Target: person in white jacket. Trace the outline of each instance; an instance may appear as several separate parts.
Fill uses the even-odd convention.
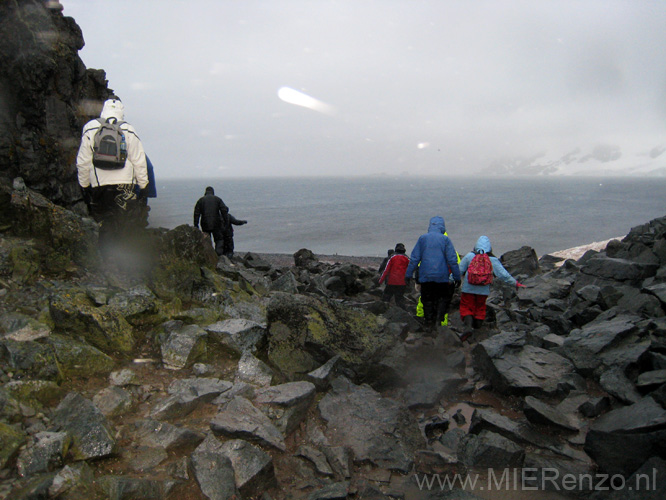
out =
[[[93,148],[95,135],[102,124],[96,119],[90,121],[84,126],[77,158],[78,181],[83,191],[83,197],[93,218],[100,223],[100,243],[102,247],[116,236],[120,236],[127,225],[133,223],[132,219],[139,211],[138,198],[142,197],[148,184],[148,176],[146,158],[143,146],[133,126],[128,123],[122,123],[120,127],[124,133],[127,146],[127,157],[124,167],[116,170],[104,170],[93,166]],[[100,116],[105,121],[113,117],[119,121],[124,121],[124,106],[118,97],[105,100]],[[134,190],[135,183],[141,189],[138,197]]]

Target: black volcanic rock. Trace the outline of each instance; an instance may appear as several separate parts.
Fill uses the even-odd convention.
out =
[[[99,115],[103,101],[114,93],[108,88],[104,71],[87,69],[77,53],[84,45],[84,39],[80,28],[72,18],[63,16],[60,8],[48,8],[49,3],[39,0],[0,1],[0,94],[2,104],[0,108],[0,172],[9,178],[22,177],[28,187],[37,191],[56,203],[70,207],[82,198],[77,182],[75,162],[82,126],[89,120]]]

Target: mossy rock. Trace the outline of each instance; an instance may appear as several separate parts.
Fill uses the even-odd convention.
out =
[[[44,342],[51,346],[62,372],[66,376],[81,376],[85,377],[91,375],[108,374],[115,368],[116,362],[109,356],[93,346],[69,338],[56,335],[52,335]]]
[[[51,332],[51,328],[47,325],[27,315],[18,312],[15,312],[0,316],[0,332],[5,333],[4,338],[19,341],[27,341],[36,340],[40,338],[47,337]]]
[[[151,276],[151,287],[161,299],[172,299],[177,297],[185,301],[191,301],[193,283],[201,277],[201,267],[215,268],[218,258],[210,243],[210,239],[200,231],[192,226],[186,225],[181,225],[161,235],[161,240],[158,247],[160,251],[157,265],[153,268]]]
[[[47,380],[62,381],[63,375],[54,352],[51,347],[36,341],[18,341],[6,339],[0,342],[0,358],[6,370],[14,372],[23,376]]]
[[[40,254],[34,247],[34,243],[29,240],[12,247],[9,253],[9,260],[10,260],[12,280],[18,283],[29,284],[34,283],[40,272]]]
[[[69,268],[73,263],[88,269],[97,269],[100,264],[100,258],[97,246],[98,242],[98,225],[90,219],[84,218],[68,210],[53,203],[39,193],[27,189],[21,192],[16,191],[12,193],[10,208],[12,216],[12,232],[18,236],[33,238],[48,248],[40,250],[41,261],[50,272],[61,272]]]
[[[0,469],[3,469],[17,454],[22,445],[26,442],[26,435],[13,427],[0,422]]]
[[[4,389],[10,397],[23,404],[30,406],[39,408],[53,406],[61,399],[65,392],[59,385],[51,381],[37,380],[17,380],[5,384]]]
[[[113,355],[129,356],[132,352],[137,340],[132,326],[126,321],[121,312],[106,305],[96,307],[83,289],[70,289],[53,295],[50,300],[49,310],[54,323],[54,330],[65,337],[79,337],[106,354]]]
[[[151,276],[151,287],[160,298],[164,300],[171,300],[178,299],[188,302],[192,300],[192,291],[193,283],[200,277],[200,269],[195,263],[175,262],[158,266],[153,272]]]
[[[161,324],[169,318],[162,310],[162,305],[158,298],[145,286],[139,286],[131,289],[114,295],[108,299],[108,306],[119,313],[132,325],[136,327],[155,325]]]
[[[7,392],[4,388],[0,388],[0,421],[13,422],[20,422],[23,418],[19,402]]]
[[[205,326],[227,318],[223,315],[221,316],[219,309],[208,307],[199,307],[197,308],[193,308],[178,312],[173,314],[172,319],[179,320],[187,324],[195,324],[201,326]]]
[[[275,293],[269,304],[267,312],[268,324],[268,359],[289,378],[295,378],[318,367],[336,355],[340,355],[342,363],[360,375],[382,357],[395,342],[395,339],[382,332],[378,318],[367,311],[348,308],[319,298],[281,293]]]

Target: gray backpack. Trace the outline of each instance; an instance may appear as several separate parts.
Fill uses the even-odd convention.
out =
[[[94,137],[93,142],[93,156],[92,160],[94,167],[104,170],[115,170],[124,168],[127,157],[127,145],[124,131],[121,130],[120,126],[127,122],[119,121],[112,116],[105,121],[100,118],[96,119],[100,122],[100,126]]]

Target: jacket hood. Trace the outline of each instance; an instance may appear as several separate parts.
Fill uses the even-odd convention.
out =
[[[205,192],[206,195],[214,195],[214,188],[209,186],[210,187],[206,187]]]
[[[490,239],[486,236],[480,236],[475,245],[474,250],[477,251],[481,250],[485,253],[490,253],[492,249]]]
[[[445,223],[444,219],[439,216],[435,216],[430,219],[429,227],[427,232],[437,232],[443,234],[446,232]]]
[[[100,117],[105,120],[112,117],[117,119],[119,121],[124,121],[124,106],[119,99],[110,99],[105,101],[103,107]]]

